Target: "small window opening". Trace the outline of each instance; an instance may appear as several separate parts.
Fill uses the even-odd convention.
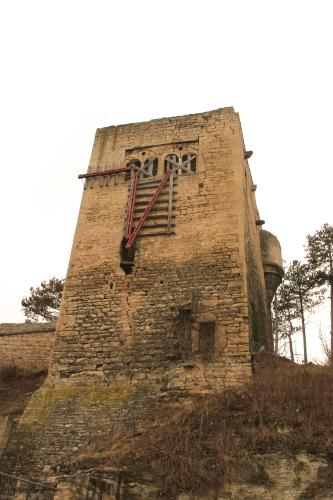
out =
[[[132,271],[134,266],[135,252],[135,243],[132,248],[128,249],[126,249],[127,238],[126,240],[125,236],[122,240],[120,250],[120,267],[124,270],[125,274],[130,274]]]
[[[186,166],[190,167],[191,171],[195,173],[196,171],[196,156],[192,154],[186,154],[182,156],[182,161],[183,163],[190,159],[192,156],[192,159],[188,162]],[[185,173],[184,171],[183,173]]]
[[[146,159],[144,163],[145,170],[151,175],[154,176],[156,176],[158,171],[158,160],[156,157],[153,157]],[[147,178],[146,176],[143,177]]]
[[[204,322],[199,324],[199,350],[202,354],[204,361],[212,361],[213,356],[215,349],[215,322]]]
[[[171,155],[167,155],[164,161],[164,173],[166,173],[168,169],[173,168],[174,168],[174,165],[168,161],[170,160],[176,163],[178,163],[178,159],[177,155],[173,154],[169,154]]]
[[[126,166],[126,167],[130,167],[133,165],[138,166],[136,167],[141,167],[141,163],[140,160],[136,159],[129,161]],[[134,169],[132,167],[131,170],[126,172],[125,175],[125,179],[126,181],[131,179],[132,175]]]
[[[179,158],[174,154],[167,155],[164,162],[164,174],[171,167],[176,175],[181,175],[189,173],[184,169],[186,168],[189,169],[194,173],[196,172],[196,155],[190,153],[186,153]],[[184,168],[183,168],[180,166],[185,163]],[[177,168],[176,164],[179,164],[179,168]]]

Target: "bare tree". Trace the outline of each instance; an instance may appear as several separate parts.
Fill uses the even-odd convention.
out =
[[[297,308],[294,298],[291,292],[291,288],[286,278],[280,286],[275,296],[273,308],[273,330],[276,349],[275,351],[277,354],[284,350],[285,342],[287,342],[290,358],[294,363],[295,360],[293,346],[293,337],[296,332],[300,330],[299,319]]]
[[[326,338],[324,337],[321,326],[320,324],[318,334],[325,357],[325,361],[329,364],[331,363],[331,352],[330,345]]]
[[[307,236],[306,252],[309,265],[315,275],[317,281],[317,285],[324,291],[326,291],[326,283],[330,291],[330,311],[331,329],[330,356],[331,364],[333,364],[333,225],[325,224],[312,235]]]
[[[314,307],[322,301],[322,291],[316,285],[316,280],[309,266],[296,260],[294,260],[286,269],[282,284],[277,293],[277,298],[279,325],[280,335],[284,335],[288,340],[290,348],[290,354],[293,358],[292,349],[292,337],[296,331],[301,330],[303,339],[303,357],[304,363],[308,362],[306,327],[306,313],[312,311]]]

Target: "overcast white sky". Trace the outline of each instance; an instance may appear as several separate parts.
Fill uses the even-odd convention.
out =
[[[333,3],[329,0],[305,1],[246,0],[90,1],[9,0],[0,7],[1,76],[0,81],[1,186],[1,262],[0,322],[24,322],[20,301],[30,288],[53,276],[65,276],[82,190],[76,175],[86,171],[96,128],[115,124],[148,120],[154,118],[206,111],[232,105],[240,114],[247,148],[255,151],[250,163],[254,180],[258,184],[257,199],[261,217],[266,220],[266,228],[279,236],[285,260],[302,258],[305,236],[325,222],[332,224],[332,114],[333,110],[332,49]],[[318,357],[316,327],[309,326],[309,342],[313,355]],[[328,311],[321,318],[323,330],[328,331]]]

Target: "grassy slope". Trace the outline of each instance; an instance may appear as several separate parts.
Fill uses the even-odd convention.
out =
[[[333,368],[310,365],[303,367],[274,357],[266,356],[257,361],[252,383],[242,389],[230,390],[222,394],[198,397],[181,403],[158,404],[148,420],[143,423],[134,433],[131,429],[113,430],[79,456],[73,457],[75,464],[66,464],[70,468],[111,467],[159,484],[161,494],[171,498],[181,491],[197,493],[220,488],[235,467],[244,464],[245,468],[253,467],[253,475],[258,473],[253,455],[274,452],[293,453],[301,450],[316,454],[333,455]],[[24,374],[9,370],[0,374],[0,416],[10,415],[15,418],[22,414],[31,395],[43,382],[45,374]]]
[[[258,471],[253,455],[279,451],[286,453],[302,452],[333,454],[333,369],[328,367],[294,365],[286,360],[266,356],[257,362],[253,383],[241,390],[230,390],[220,395],[200,397],[185,404],[170,404],[158,405],[148,421],[134,434],[116,435],[111,433],[81,457],[81,466],[85,460],[88,466],[108,466],[159,483],[161,493],[170,498],[182,491],[198,493],[213,489],[219,489],[235,467],[243,464],[245,468],[252,467],[254,476]]]

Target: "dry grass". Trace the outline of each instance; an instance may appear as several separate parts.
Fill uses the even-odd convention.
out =
[[[266,358],[257,363],[253,384],[241,390],[231,390],[219,395],[198,398],[187,406],[167,405],[159,406],[141,431],[134,436],[109,440],[110,444],[99,449],[108,465],[141,474],[159,481],[162,495],[172,498],[181,491],[196,493],[220,488],[232,469],[234,463],[245,461],[252,464],[251,455],[276,451],[293,452],[304,450],[314,453],[333,453],[333,369],[328,367],[312,366],[302,367],[274,358]]]

